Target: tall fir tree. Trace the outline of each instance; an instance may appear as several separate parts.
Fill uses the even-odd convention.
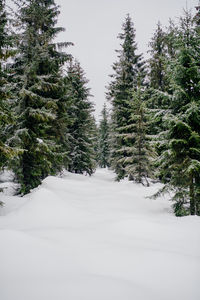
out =
[[[110,134],[109,121],[109,117],[107,109],[105,102],[101,113],[101,118],[99,126],[98,135],[98,161],[99,165],[101,168],[105,168],[110,166],[110,140],[109,142]]]
[[[149,44],[150,49],[149,50],[150,57],[148,61],[148,78],[149,84],[147,89],[145,93],[145,98],[149,111],[151,118],[149,125],[149,133],[154,137],[155,149],[158,156],[162,156],[163,151],[167,149],[166,137],[166,133],[168,129],[167,121],[167,115],[169,111],[170,104],[171,98],[170,85],[169,66],[171,62],[171,55],[167,52],[174,53],[175,42],[174,38],[174,34],[172,28],[174,28],[172,20],[170,22],[170,28],[167,33],[164,31],[160,22],[158,22],[156,29],[151,40]],[[159,169],[160,161],[157,159],[155,162],[156,171],[157,175],[161,178],[163,177],[163,172]]]
[[[165,41],[167,48],[167,53],[168,61],[175,59],[177,50],[177,46],[178,46],[177,42],[179,31],[178,25],[171,19],[169,20],[169,24],[166,31],[165,36]]]
[[[0,0],[0,172],[4,166],[8,166],[8,162],[13,156],[17,156],[20,152],[20,150],[16,148],[12,147],[8,145],[9,134],[8,129],[9,124],[14,123],[14,117],[12,113],[10,108],[11,104],[10,100],[11,96],[11,85],[9,79],[8,60],[14,56],[15,52],[13,49],[13,37],[9,31],[8,24],[8,19],[7,14],[5,8],[5,0]]]
[[[57,133],[59,118],[59,108],[62,109],[61,100],[65,92],[61,70],[62,65],[70,58],[67,54],[58,50],[63,46],[68,46],[70,43],[56,44],[53,41],[59,32],[65,30],[60,27],[56,27],[57,20],[59,13],[59,9],[53,0],[32,1],[28,0],[23,1],[18,0],[18,17],[17,22],[20,32],[18,41],[19,54],[15,61],[13,68],[16,74],[17,97],[17,102],[18,126],[11,143],[19,143],[24,150],[20,160],[13,162],[14,166],[14,170],[18,181],[21,185],[21,194],[27,193],[33,188],[40,184],[41,180],[50,174],[55,174],[55,171],[61,167],[63,156],[67,153],[62,153],[61,146],[58,140]]]
[[[112,136],[112,141],[111,164],[117,175],[117,181],[127,176],[125,168],[126,163],[126,157],[128,156],[127,149],[132,146],[134,142],[134,138],[131,132],[132,128],[130,123],[131,109],[130,105],[132,90],[137,89],[138,72],[143,83],[145,75],[144,72],[144,64],[141,54],[137,54],[137,45],[135,39],[135,32],[134,25],[129,15],[128,14],[122,27],[123,31],[118,37],[121,42],[121,49],[117,50],[118,56],[118,61],[113,66],[114,74],[110,76],[113,78],[108,88],[108,99],[111,101],[113,109],[112,114],[112,130],[114,134]]]
[[[80,63],[76,61],[75,63],[70,63],[68,70],[68,74],[67,78],[70,88],[70,92],[72,100],[72,105],[69,111],[70,115],[74,122],[69,126],[69,138],[70,148],[69,159],[70,159],[68,168],[70,172],[81,174],[85,173],[90,175],[94,172],[96,167],[96,163],[95,144],[96,136],[95,138],[96,130],[95,121],[92,115],[93,109],[93,104],[90,99],[90,90],[87,86],[88,81],[85,77],[84,72],[80,65]]]
[[[164,190],[174,190],[174,195],[173,200],[175,201],[174,208],[177,216],[188,214],[200,214],[200,166],[200,131],[199,127],[200,119],[200,89],[199,56],[196,49],[199,49],[199,38],[196,34],[191,13],[187,11],[180,21],[180,27],[178,43],[179,48],[176,54],[176,59],[173,63],[171,82],[173,93],[173,97],[170,105],[172,113],[169,129],[168,142],[169,147],[165,153],[163,153],[164,159],[164,164],[168,163],[168,167],[170,171],[170,175],[168,179],[168,183],[165,185]]]
[[[150,56],[150,58],[148,62],[149,64],[149,77],[150,85],[153,89],[158,90],[165,91],[167,83],[166,84],[167,79],[166,72],[166,51],[167,53],[166,44],[166,35],[162,28],[162,26],[160,22],[158,22],[156,30],[149,44],[150,48],[149,52]]]

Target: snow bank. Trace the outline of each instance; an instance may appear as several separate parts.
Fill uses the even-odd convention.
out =
[[[3,197],[1,190],[3,190],[3,194],[6,195],[14,195],[16,190],[19,186],[19,185],[13,182],[14,176],[14,175],[11,171],[5,170],[2,172],[0,172],[0,202],[2,199],[2,195]]]
[[[23,198],[4,196],[5,207],[1,209],[0,226],[0,264],[1,268],[0,277],[0,300],[7,300],[97,300],[178,300],[200,300],[199,280],[200,276],[200,218],[194,217],[175,218],[171,210],[171,203],[166,199],[150,200],[145,197],[157,191],[159,184],[153,185],[148,188],[126,181],[118,183],[114,181],[114,173],[103,169],[97,171],[95,175],[91,177],[66,173],[63,178],[49,177],[44,180],[42,185]]]

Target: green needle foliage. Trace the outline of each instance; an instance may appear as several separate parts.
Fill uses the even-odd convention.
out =
[[[16,96],[17,100],[17,105],[16,109],[18,116],[18,124],[12,142],[19,143],[24,150],[24,152],[20,159],[14,162],[14,170],[18,181],[21,185],[21,193],[26,194],[33,188],[39,185],[42,179],[51,174],[55,174],[61,167],[64,153],[57,135],[62,117],[60,115],[60,109],[62,110],[63,97],[65,92],[61,68],[70,57],[59,49],[63,46],[69,45],[69,43],[59,44],[54,44],[53,39],[64,29],[56,26],[59,11],[58,7],[53,0],[35,1],[25,0],[27,1],[18,1],[19,8],[17,21],[20,31],[18,38],[19,53],[15,61],[13,68],[16,73],[16,83],[18,92]],[[57,125],[57,130],[54,129]]]
[[[130,147],[126,147],[127,156],[123,162],[125,166],[126,173],[127,173],[130,180],[133,180],[139,183],[145,184],[149,186],[148,178],[153,178],[153,159],[155,156],[155,152],[151,144],[151,137],[147,134],[149,126],[148,120],[149,118],[148,111],[145,104],[144,97],[144,93],[139,84],[137,91],[133,91],[132,97],[131,107],[132,111],[130,121],[131,121],[131,125],[132,138],[134,139],[134,143]]]
[[[130,104],[132,96],[132,90],[137,88],[138,74],[140,74],[141,81],[144,82],[144,64],[141,54],[136,54],[137,50],[137,45],[135,41],[135,31],[134,26],[129,15],[128,14],[122,27],[123,32],[118,36],[121,42],[121,49],[117,51],[119,53],[118,58],[118,62],[113,65],[114,74],[111,77],[113,78],[108,88],[108,99],[111,101],[113,109],[112,114],[112,133],[113,131],[112,140],[111,165],[117,175],[117,181],[127,176],[124,163],[124,159],[129,155],[126,151],[126,147],[130,147],[134,142],[134,139],[131,134],[131,126],[129,129],[131,114],[131,109]]]
[[[11,88],[9,80],[9,75],[8,60],[12,58],[15,53],[12,46],[13,44],[13,36],[9,33],[8,22],[7,14],[5,8],[5,1],[0,0],[0,172],[3,167],[7,167],[10,161],[15,155],[15,157],[22,151],[14,147],[9,146],[8,139],[9,141],[9,132],[8,130],[9,124],[14,123],[14,117],[10,109],[11,103]]]
[[[96,136],[95,138],[96,132],[94,132],[96,128],[94,119],[92,115],[93,109],[93,104],[90,99],[90,90],[87,86],[88,81],[85,77],[84,72],[78,62],[70,63],[68,70],[68,76],[67,78],[70,89],[70,94],[73,101],[72,105],[69,111],[70,116],[73,120],[73,124],[69,126],[69,141],[70,145],[69,162],[69,171],[75,173],[81,174],[85,173],[91,175],[95,171],[96,165],[96,156],[95,152]]]
[[[99,132],[98,134],[99,138],[98,147],[98,161],[99,165],[101,168],[105,168],[110,166],[110,140],[109,142],[110,137],[110,133],[109,118],[107,109],[106,104],[104,104],[103,109],[101,113],[101,118],[99,128]]]
[[[170,106],[171,110],[171,116],[169,120],[168,141],[169,148],[162,154],[164,165],[160,165],[164,173],[167,172],[169,176],[163,191],[173,190],[174,194],[173,199],[175,202],[174,206],[176,215],[179,216],[189,214],[200,214],[200,125],[200,79],[199,56],[199,35],[194,25],[190,12],[186,11],[184,16],[180,20],[179,36],[177,41],[178,47],[175,58],[172,64],[172,70],[171,83],[173,95]],[[168,165],[168,171],[164,166]]]

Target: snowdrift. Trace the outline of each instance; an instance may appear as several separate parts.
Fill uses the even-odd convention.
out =
[[[42,185],[23,198],[7,195],[1,196],[1,200],[5,202],[5,206],[1,208],[0,225],[0,300],[7,300],[137,300],[200,300],[200,217],[177,218],[173,215],[170,202],[166,199],[151,200],[145,197],[153,194],[159,188],[159,184],[155,184],[148,188],[126,181],[118,183],[114,181],[114,174],[106,169],[97,170],[95,175],[91,177],[66,173],[62,178],[54,177],[49,177],[44,180]]]

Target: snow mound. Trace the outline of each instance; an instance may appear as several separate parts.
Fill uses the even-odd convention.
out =
[[[170,202],[166,199],[150,200],[147,196],[152,195],[161,185],[155,184],[148,188],[133,183],[125,180],[119,183],[114,181],[115,175],[110,171],[102,169],[96,172],[94,176],[88,176],[72,174],[65,172],[62,178],[50,177],[46,178],[40,186],[24,197],[8,196],[2,196],[6,206],[1,208],[0,227],[0,263],[1,267],[0,278],[0,300],[53,300],[57,299],[62,300],[157,300],[200,300],[199,280],[200,276],[200,217],[177,218],[173,215]]]

